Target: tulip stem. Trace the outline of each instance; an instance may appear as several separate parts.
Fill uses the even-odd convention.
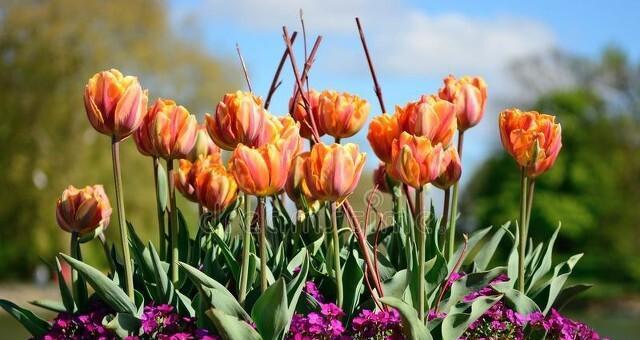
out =
[[[176,203],[175,187],[174,168],[173,160],[167,160],[167,172],[169,187],[169,197],[170,205],[168,210],[169,220],[169,235],[171,251],[171,256],[170,275],[172,283],[176,285],[179,279],[178,270],[179,255],[178,240],[178,213]]]
[[[268,285],[267,280],[267,246],[265,213],[265,197],[258,197],[258,216],[260,239],[260,247],[259,251],[261,270],[260,269],[261,285],[261,290],[262,292],[266,291]]]
[[[440,239],[438,243],[441,244],[441,248],[444,249],[446,244],[445,234],[448,230],[447,224],[451,198],[451,188],[445,188],[444,191],[443,209],[439,227],[439,237]],[[451,254],[450,256],[446,259],[451,259]],[[450,244],[447,248],[451,248]]]
[[[340,307],[342,307],[343,301],[343,291],[342,274],[342,270],[340,260],[340,246],[338,230],[337,213],[337,205],[334,201],[331,204],[331,213],[332,235],[333,263],[337,291],[336,304]]]
[[[131,301],[134,301],[134,293],[133,278],[132,265],[130,257],[130,250],[129,245],[128,232],[123,199],[122,179],[121,172],[119,149],[120,141],[116,140],[115,135],[112,139],[112,157],[114,178],[116,195],[117,206],[120,234],[120,244],[122,251],[125,273],[125,289]]]
[[[449,230],[449,236],[448,259],[452,259],[455,249],[455,237],[457,217],[458,196],[459,184],[459,180],[453,185],[453,191],[451,207],[451,212],[449,220],[450,225]],[[457,148],[460,159],[462,159],[462,155],[463,143],[464,132],[460,131],[458,135],[458,143]]]
[[[243,246],[242,263],[240,280],[239,297],[239,303],[244,304],[246,298],[247,292],[248,280],[249,264],[251,240],[251,224],[249,196],[245,194],[243,203],[244,207],[243,235]]]
[[[158,224],[159,238],[160,259],[166,259],[166,252],[167,246],[166,241],[166,236],[164,220],[164,209],[161,204],[160,191],[158,179],[158,172],[160,168],[160,165],[158,157],[152,157],[153,163],[153,169],[155,189]]]
[[[418,267],[419,283],[418,292],[419,296],[418,315],[420,320],[424,320],[425,300],[425,269],[426,247],[426,230],[424,218],[423,197],[423,187],[416,188],[415,200],[416,204],[416,227],[418,236],[418,240],[417,244],[419,253],[418,258]]]
[[[83,298],[81,295],[81,290],[86,292],[86,287],[84,290],[79,286],[85,282],[79,278],[78,270],[72,269],[71,282],[73,298],[76,303],[79,307],[82,305],[81,301]],[[71,257],[77,260],[82,261],[82,259],[79,241],[79,234],[76,232],[72,232],[70,240],[70,253]]]
[[[530,224],[531,213],[532,209],[534,191],[535,187],[535,179],[533,178],[528,178],[527,202],[527,210],[525,228],[526,226],[526,233],[528,237],[528,232]]]
[[[518,226],[519,230],[518,273],[518,288],[523,294],[525,291],[525,256],[527,237],[527,228],[526,224],[527,214],[527,177],[525,167],[522,168],[521,183],[521,205],[520,218]]]

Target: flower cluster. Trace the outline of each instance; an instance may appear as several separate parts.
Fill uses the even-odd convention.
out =
[[[545,317],[540,313],[534,313],[529,316],[529,324],[535,329],[541,329],[548,334],[547,339],[558,340],[570,340],[574,339],[587,340],[597,340],[601,339],[600,335],[585,324],[577,321],[572,320],[562,316],[557,310],[551,309],[550,313]]]
[[[131,336],[126,338],[126,340],[158,339],[175,340],[201,339],[202,340],[216,340],[220,338],[204,329],[197,329],[195,319],[190,317],[185,317],[178,314],[175,310],[173,306],[165,304],[155,305],[152,304],[145,307],[141,318],[141,327],[142,333],[138,336]]]
[[[344,336],[345,328],[341,320],[345,314],[339,307],[332,303],[320,304],[320,312],[312,312],[305,316],[300,314],[295,314],[292,319],[289,334],[287,338],[293,340],[327,340],[348,339],[348,337]]]
[[[351,335],[353,339],[378,339],[391,340],[404,339],[402,331],[401,320],[399,312],[395,309],[376,311],[365,310],[360,311],[362,312],[352,320],[351,331]]]
[[[53,320],[51,330],[41,338],[44,340],[83,339],[88,339],[109,340],[118,338],[111,331],[104,327],[102,321],[105,316],[112,313],[106,306],[101,303],[96,302],[92,302],[89,307],[88,312],[84,313],[73,314],[64,312],[57,315],[57,317]]]

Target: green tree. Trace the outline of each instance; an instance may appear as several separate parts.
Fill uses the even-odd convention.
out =
[[[93,131],[87,121],[82,99],[85,83],[93,73],[115,66],[126,74],[138,75],[144,88],[149,88],[150,104],[158,97],[172,97],[198,115],[212,110],[218,98],[234,86],[224,66],[196,42],[184,39],[174,32],[164,2],[151,0],[135,1],[116,0],[106,1],[66,0],[49,1],[1,0],[0,5],[0,153],[0,184],[3,194],[0,198],[0,278],[28,276],[40,256],[50,259],[69,238],[55,226],[55,200],[69,183],[78,186],[103,183],[115,205],[108,138]],[[140,231],[154,230],[155,220],[151,160],[138,154],[131,139],[123,147],[124,185],[128,216]],[[109,233],[117,232],[115,228],[110,228]]]

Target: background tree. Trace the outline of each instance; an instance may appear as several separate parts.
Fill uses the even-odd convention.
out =
[[[82,99],[85,83],[94,72],[114,67],[126,73],[138,76],[144,88],[148,88],[150,105],[158,96],[169,96],[184,104],[193,114],[211,111],[222,93],[233,88],[227,68],[196,42],[177,35],[170,21],[164,2],[151,0],[133,1],[120,0],[100,1],[68,0],[47,1],[1,0],[0,5],[0,153],[0,187],[4,193],[0,196],[0,278],[28,276],[40,256],[49,259],[60,247],[54,217],[55,199],[69,183],[78,186],[103,182],[113,202],[115,198],[110,168],[109,139],[97,134],[87,122]],[[122,155],[128,217],[138,229],[151,231],[156,228],[151,159],[137,154],[133,141],[129,140],[123,146]],[[108,233],[117,233],[117,228],[111,227]]]

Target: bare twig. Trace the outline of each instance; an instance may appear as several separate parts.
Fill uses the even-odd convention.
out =
[[[289,52],[289,48],[286,48],[281,58],[275,73],[268,93],[265,102],[265,109],[268,109],[273,95],[281,83],[279,79],[282,69],[287,58]],[[298,33],[294,31],[291,37],[291,44],[295,41],[297,34]]]
[[[360,37],[363,47],[367,60],[370,71],[374,84],[374,89],[379,102],[380,107],[383,113],[387,113],[383,99],[382,92],[381,88],[378,81],[374,67],[368,48],[360,20],[357,16],[355,19],[358,29]]]
[[[238,56],[240,60],[242,69],[244,73],[245,79],[247,83],[249,90],[249,91],[253,93],[253,91],[250,79],[248,73],[240,48],[239,43],[236,43],[236,48]]]
[[[370,193],[367,199],[367,206],[365,212],[365,218],[364,229],[363,231],[366,236],[367,233],[369,218],[370,209],[372,204],[372,197],[376,192],[378,188],[378,185],[376,184],[373,189]]]

